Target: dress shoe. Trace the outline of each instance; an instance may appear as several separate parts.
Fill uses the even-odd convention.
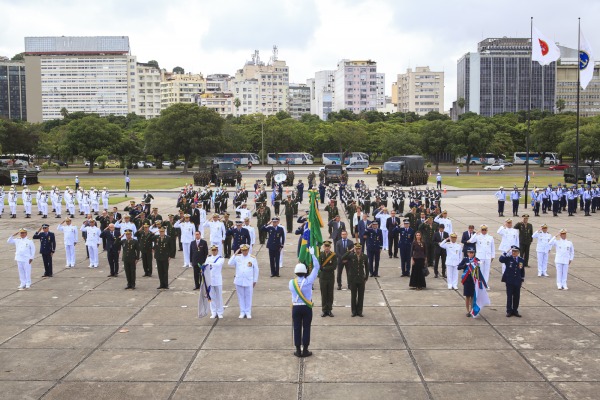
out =
[[[332,313],[330,310],[328,314],[329,316],[330,317],[334,317],[333,313]]]
[[[352,317],[356,317],[357,314],[356,313],[352,313],[351,317],[352,315]]]
[[[359,316],[357,317],[363,317],[363,314],[361,313],[356,314]]]
[[[442,274],[443,278],[447,278],[446,274],[444,273]]]
[[[241,319],[242,319],[246,316],[242,313],[241,313],[238,318]]]
[[[300,350],[299,349],[297,350],[293,353],[294,355],[295,356],[300,358],[301,356],[302,358],[302,354]]]
[[[210,319],[212,319],[216,318],[216,314],[211,314],[210,317]]]
[[[224,317],[223,314],[218,314],[218,318],[221,319],[225,318]]]
[[[248,319],[252,319],[252,318],[251,314],[246,314],[246,318]]]
[[[507,314],[506,312],[506,317],[511,317],[512,315],[512,313],[508,312]]]
[[[200,288],[201,287],[196,287],[192,290],[199,290]]]
[[[111,274],[106,277],[112,277],[115,275]]]
[[[124,288],[126,289],[124,290],[130,290],[133,288],[129,286],[128,286]]]
[[[339,286],[338,285],[337,290],[341,290],[342,288],[343,287]]]
[[[312,356],[312,352],[307,349],[304,349],[302,353],[302,357],[308,357]]]
[[[568,287],[567,286],[563,286],[563,290],[568,290]]]
[[[520,318],[523,317],[517,312],[515,312],[514,311],[513,316]]]
[[[439,277],[438,274],[435,274],[434,278],[438,278]]]
[[[327,312],[323,312],[321,315],[321,317],[325,317],[329,314]]]

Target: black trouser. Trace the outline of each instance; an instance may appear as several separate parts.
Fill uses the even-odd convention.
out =
[[[200,283],[201,269],[199,265],[193,265],[193,269],[194,279],[195,288],[198,289],[200,288]]]
[[[170,247],[169,256],[171,258],[175,258],[177,248],[176,245],[176,237],[170,237],[171,243],[172,241],[172,246]]]
[[[519,200],[512,200],[513,212],[513,216],[518,216],[519,202]]]
[[[102,240],[103,250],[106,251],[106,237],[102,237]],[[102,231],[104,230],[103,228]]]
[[[231,257],[232,247],[232,237],[227,235],[223,243],[223,248],[224,258],[229,258]]]
[[[435,276],[438,276],[438,267],[440,259],[441,257],[442,265],[442,275],[446,275],[446,258],[447,254],[446,250],[439,247],[439,245],[436,245],[436,247],[434,251],[434,272]]]
[[[590,215],[590,209],[591,201],[589,200],[585,200],[584,203],[585,216]]]
[[[336,276],[336,280],[338,287],[341,287],[342,285],[342,273],[345,267],[346,269],[346,281],[348,277],[348,273],[347,266],[341,262],[338,264]]]
[[[286,223],[287,233],[292,233],[293,229],[293,215],[291,214],[286,214]]]
[[[535,202],[533,207],[534,211],[534,215],[539,216],[540,207],[540,203],[541,202],[537,201]]]
[[[438,189],[442,189],[442,183],[441,181],[437,181],[437,183],[436,188]]]
[[[552,211],[554,216],[557,216],[558,212],[559,212],[560,204],[559,200],[553,200],[552,203]]]
[[[432,242],[425,242],[426,255],[427,261],[428,266],[431,267],[433,266],[434,258],[434,243]]]
[[[294,305],[292,309],[292,314],[294,334],[294,343],[297,348],[303,345],[306,350],[310,344],[310,335],[312,318],[313,314],[312,309],[306,305]]]
[[[319,284],[321,292],[322,310],[324,312],[328,312],[332,311],[332,309],[334,298],[334,289],[335,281],[332,279],[323,280],[325,279],[320,279]]]
[[[279,274],[280,262],[280,254],[281,250],[279,247],[275,249],[269,249],[269,257],[271,273],[271,276],[278,276]]]
[[[274,211],[275,215],[277,215],[278,217],[280,210],[280,203],[276,202],[274,204]]]
[[[568,213],[571,217],[576,210],[576,200],[574,199],[569,199],[568,202]]]
[[[267,237],[267,232],[263,231],[264,230],[259,230],[259,243],[264,245]]]
[[[53,273],[52,255],[51,253],[45,254],[47,253],[42,253],[42,255],[44,266],[44,271],[45,269],[44,276],[52,277]]]
[[[359,283],[355,282],[348,283],[351,291],[351,308],[352,314],[362,314],[363,310],[363,306],[365,286],[365,280]]]
[[[161,288],[165,288],[165,289],[169,287],[168,280],[169,259],[162,260],[156,259],[157,271]]]
[[[521,256],[524,260],[524,266],[527,267],[529,266],[528,261],[529,263],[530,247],[531,243],[526,243],[520,242],[520,252]]]
[[[107,257],[110,269],[110,274],[113,275],[117,275],[119,271],[119,251],[118,251],[111,249],[111,250],[107,252]]]
[[[369,271],[371,276],[376,276],[378,275],[378,271],[380,259],[380,255],[381,251],[378,247],[370,247],[372,248],[368,248],[368,255]]]
[[[503,214],[504,210],[505,201],[498,201],[498,212],[500,216]]]
[[[566,204],[567,204],[566,200],[566,196],[561,196],[560,202],[560,206],[562,210],[562,211],[566,211]]]
[[[151,214],[150,213],[151,203],[144,203],[144,211],[147,216]]]
[[[127,280],[127,287],[130,288],[135,288],[136,278],[136,265],[135,261],[124,261],[124,268]]]
[[[400,249],[401,267],[402,275],[406,276],[410,276],[411,260],[411,244],[400,244]]]
[[[507,314],[513,314],[518,312],[518,310],[520,299],[521,284],[516,285],[507,283],[506,284],[507,302],[507,306],[506,308]]]
[[[183,248],[181,240],[181,229],[179,228],[175,228],[175,233],[177,240],[178,238],[179,244],[179,251],[183,251]]]
[[[392,233],[392,231],[388,231],[388,253],[391,258],[392,254],[395,257],[399,256],[398,255],[398,242],[399,238],[397,233]]]
[[[153,252],[150,251],[146,252],[142,252],[141,254],[143,269],[146,277],[147,276],[151,276],[153,271],[153,260],[152,253]]]

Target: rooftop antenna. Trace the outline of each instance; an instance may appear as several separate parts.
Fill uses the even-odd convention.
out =
[[[278,57],[278,47],[275,45],[273,45],[273,62],[277,61]]]

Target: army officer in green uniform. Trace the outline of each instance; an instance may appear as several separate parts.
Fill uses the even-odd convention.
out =
[[[136,273],[136,264],[140,257],[140,250],[138,241],[132,238],[132,230],[128,228],[125,232],[125,239],[122,239],[121,243],[122,251],[122,259],[127,280],[127,287],[124,289],[135,289]]]
[[[325,316],[335,317],[332,313],[332,309],[334,298],[335,275],[337,268],[337,254],[331,251],[331,241],[325,241],[323,245],[323,250],[319,256],[319,261],[321,268],[319,272],[319,283],[321,292],[322,312],[321,317],[327,317]]]
[[[153,247],[154,257],[156,261],[159,280],[160,283],[158,289],[169,289],[168,282],[168,277],[169,261],[176,245],[166,234],[166,229],[162,226],[159,230],[159,235],[154,237],[153,242]]]
[[[342,258],[342,263],[346,265],[348,278],[348,284],[351,291],[351,305],[352,317],[358,316],[362,317],[365,286],[369,276],[368,260],[367,256],[362,253],[362,246],[358,243],[356,243],[353,250],[348,251]]]

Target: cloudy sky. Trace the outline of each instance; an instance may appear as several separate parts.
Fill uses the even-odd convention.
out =
[[[477,42],[485,38],[508,36],[529,37],[529,21],[532,16],[537,28],[549,37],[566,46],[577,47],[577,18],[582,16],[582,29],[600,59],[600,25],[596,22],[600,11],[600,0],[580,0],[572,3],[554,0],[505,0],[501,1],[461,0],[452,1],[442,0],[417,1],[395,0],[180,0],[176,1],[154,0],[0,0],[0,56],[9,56],[24,51],[24,36],[60,36],[129,35],[132,53],[142,62],[154,59],[164,68],[183,67],[186,72],[219,73],[234,74],[251,56],[255,49],[260,50],[261,60],[268,61],[274,44],[279,47],[279,59],[286,61],[290,69],[290,82],[303,83],[317,71],[334,68],[340,59],[370,59],[378,62],[378,71],[386,73],[386,93],[390,94],[392,81],[409,67],[428,65],[434,70],[445,70],[445,110],[456,97],[456,62],[464,53],[476,50]]]

